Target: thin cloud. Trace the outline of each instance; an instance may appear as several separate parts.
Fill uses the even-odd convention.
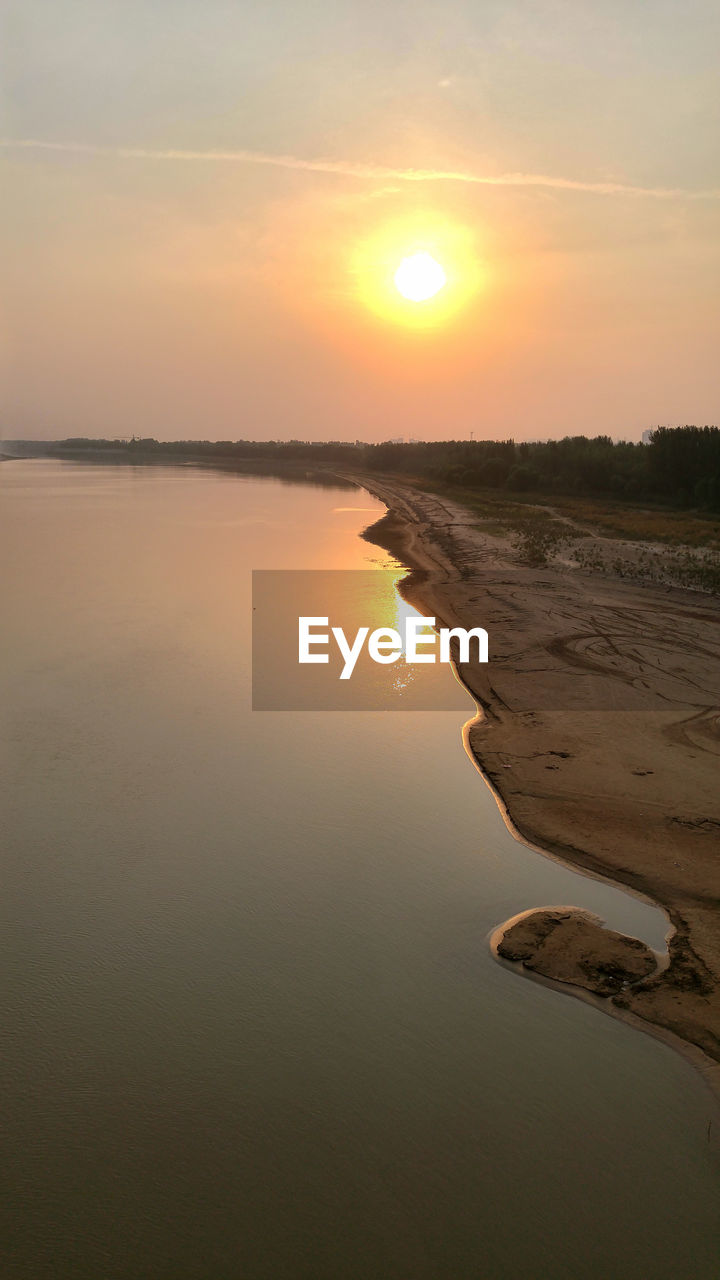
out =
[[[605,195],[623,195],[661,199],[720,199],[720,188],[695,190],[675,187],[647,187],[611,181],[593,182],[542,174],[511,172],[498,175],[488,175],[465,170],[402,168],[329,159],[306,159],[292,155],[267,153],[245,150],[211,150],[151,149],[132,147],[108,147],[85,143],[44,141],[35,139],[0,139],[0,147],[7,150],[33,150],[164,161],[199,162],[225,162],[269,166],[289,170],[329,174],[361,179],[423,183],[456,183],[497,187],[533,187]]]

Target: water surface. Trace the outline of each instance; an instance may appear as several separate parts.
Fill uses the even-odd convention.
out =
[[[669,1048],[583,1004],[512,974],[491,960],[486,935],[526,906],[572,901],[659,945],[665,921],[648,905],[536,855],[512,838],[461,744],[461,725],[473,709],[426,713],[251,713],[249,668],[251,568],[367,568],[388,558],[357,535],[383,508],[366,494],[177,468],[100,467],[31,459],[0,466],[4,639],[0,673],[4,735],[2,948],[3,1276],[8,1280],[217,1280],[514,1279],[668,1280],[715,1277],[720,1237],[717,1170],[706,1134],[713,1104],[698,1074]]]

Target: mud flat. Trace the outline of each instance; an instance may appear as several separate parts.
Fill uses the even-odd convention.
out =
[[[672,586],[650,585],[561,565],[534,567],[522,563],[510,537],[494,531],[461,505],[394,479],[359,476],[355,479],[387,504],[389,513],[365,535],[409,565],[413,571],[402,589],[410,601],[444,626],[486,626],[490,636],[489,665],[463,664],[457,672],[482,709],[468,730],[467,744],[519,835],[570,864],[611,880],[662,905],[673,925],[665,968],[636,940],[621,941],[584,912],[556,922],[540,911],[501,927],[506,946],[530,948],[521,964],[580,993],[600,995],[608,1009],[682,1048],[720,1091],[720,602],[716,597]],[[588,986],[582,961],[609,948],[619,981],[600,992]]]

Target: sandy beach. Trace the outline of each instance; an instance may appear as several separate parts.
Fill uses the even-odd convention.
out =
[[[720,1088],[720,603],[714,596],[673,586],[582,570],[568,560],[534,567],[523,562],[511,537],[457,503],[395,479],[355,478],[388,506],[388,515],[366,532],[368,539],[396,555],[414,571],[402,589],[411,602],[445,626],[485,626],[490,634],[490,664],[462,664],[458,674],[483,710],[467,730],[468,746],[519,836],[541,849],[595,875],[609,878],[663,906],[672,923],[668,963],[648,966],[637,944],[610,933],[579,912],[564,920],[553,947],[546,940],[559,924],[543,910],[558,904],[528,903],[520,939],[516,920],[507,922],[506,954],[564,988],[601,1006],[681,1048],[702,1070],[716,1091]],[[581,978],[594,968],[593,982]]]

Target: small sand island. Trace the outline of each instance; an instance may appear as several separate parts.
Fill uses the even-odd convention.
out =
[[[640,940],[606,929],[598,917],[575,908],[546,908],[527,912],[515,917],[494,934],[491,943],[494,953],[506,961],[517,963],[539,976],[575,986],[602,997],[614,997],[660,969],[658,956]]]

